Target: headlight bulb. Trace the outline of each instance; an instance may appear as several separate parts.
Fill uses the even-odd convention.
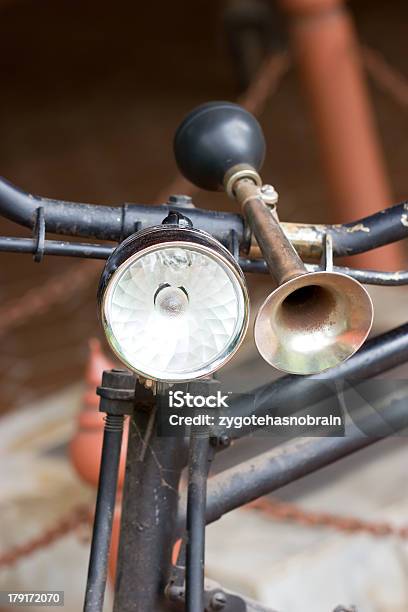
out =
[[[182,287],[172,287],[169,285],[162,285],[157,291],[155,295],[154,302],[156,309],[164,316],[173,317],[182,316],[185,312],[188,305],[188,294]]]

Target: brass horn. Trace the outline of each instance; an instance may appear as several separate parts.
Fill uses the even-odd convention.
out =
[[[333,367],[348,359],[364,342],[371,328],[373,317],[373,308],[370,296],[361,284],[350,277],[329,270],[309,273],[293,246],[282,230],[276,211],[277,193],[272,189],[264,189],[257,170],[261,167],[265,149],[264,138],[259,124],[252,115],[237,105],[229,103],[212,103],[200,107],[187,116],[176,133],[175,142],[176,159],[182,173],[191,181],[201,187],[212,190],[223,188],[238,202],[257,241],[270,272],[278,286],[262,304],[256,317],[254,335],[258,351],[269,364],[282,371],[304,375],[317,373]]]
[[[275,208],[267,205],[261,195],[260,189],[250,180],[239,178],[232,186],[233,193],[242,206],[246,218],[255,235],[271,274],[279,285],[266,299],[259,309],[256,319],[254,333],[256,346],[264,359],[271,365],[283,371],[303,375],[321,372],[337,365],[351,356],[364,342],[371,328],[373,317],[373,308],[370,296],[361,284],[347,275],[326,271],[309,273],[299,256],[281,228]]]

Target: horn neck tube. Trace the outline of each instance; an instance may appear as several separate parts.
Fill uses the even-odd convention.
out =
[[[240,203],[243,212],[256,238],[268,267],[270,273],[279,285],[299,276],[307,273],[307,269],[292,244],[283,231],[278,218],[275,206],[266,204],[259,192],[259,187],[249,179],[243,178],[235,183],[233,190],[236,200]]]

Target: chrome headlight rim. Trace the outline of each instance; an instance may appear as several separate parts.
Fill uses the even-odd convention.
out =
[[[225,365],[235,354],[244,340],[249,324],[249,297],[243,272],[231,253],[221,243],[205,232],[191,228],[180,228],[176,226],[156,226],[139,231],[132,235],[117,247],[108,260],[101,278],[98,294],[99,313],[107,340],[113,352],[124,365],[141,377],[153,380],[172,383],[185,382],[205,377],[215,372]],[[239,289],[236,294],[241,296],[241,324],[231,337],[231,342],[227,351],[223,350],[220,355],[202,367],[189,372],[172,373],[145,371],[138,363],[136,366],[127,359],[121,350],[109,320],[109,308],[113,294],[123,275],[134,262],[143,257],[154,252],[175,247],[195,251],[208,257],[223,267],[232,283],[237,282]]]

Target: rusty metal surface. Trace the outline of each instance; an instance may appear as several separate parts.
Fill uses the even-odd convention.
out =
[[[295,277],[307,273],[304,265],[291,243],[285,235],[281,227],[275,211],[265,203],[259,195],[257,186],[249,180],[239,180],[234,186],[234,190],[237,200],[241,206],[253,233],[256,237],[271,274],[279,285]]]
[[[287,222],[281,222],[281,226],[286,236],[290,241],[302,259],[311,262],[322,258],[325,236],[331,233],[334,243],[334,251],[337,256],[347,255],[350,251],[359,253],[374,248],[380,244],[385,244],[390,240],[387,218],[391,215],[395,215],[396,224],[399,229],[399,238],[403,239],[406,235],[405,229],[408,225],[408,202],[402,203],[382,210],[362,220],[344,224],[314,224]],[[249,256],[254,259],[263,257],[255,236],[252,234]],[[347,237],[353,235],[358,237],[357,242],[353,241],[359,247],[353,250]]]
[[[323,247],[323,238],[330,226],[322,224],[313,224],[286,222],[282,220],[281,226],[286,236],[295,248],[302,260],[309,261],[314,261],[321,259]],[[262,253],[255,236],[252,234],[251,245],[249,256],[252,258],[262,258]]]

